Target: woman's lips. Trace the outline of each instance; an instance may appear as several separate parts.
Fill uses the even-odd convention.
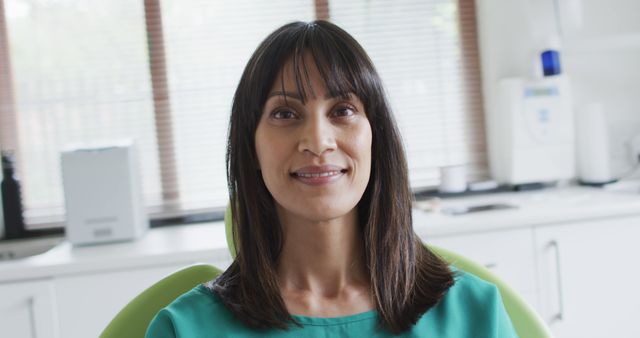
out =
[[[291,177],[305,184],[315,186],[328,184],[334,182],[343,176],[348,170],[334,165],[323,165],[321,166],[307,166],[290,173]]]

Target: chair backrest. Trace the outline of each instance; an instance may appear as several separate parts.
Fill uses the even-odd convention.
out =
[[[534,309],[518,294],[507,284],[491,271],[482,265],[475,262],[463,256],[448,250],[431,245],[428,245],[429,249],[434,252],[447,262],[458,269],[472,274],[480,278],[497,286],[501,295],[506,310],[520,338],[548,338],[553,337],[548,327]],[[231,208],[228,206],[225,212],[225,227],[227,243],[232,257],[236,256],[237,251],[233,240]]]
[[[204,264],[195,264],[173,273],[152,285],[128,303],[111,321],[101,334],[99,338],[144,337],[147,327],[155,315],[164,307],[168,305],[179,296],[200,284],[211,280],[220,274],[220,270],[210,265]]]
[[[543,320],[533,308],[514,290],[499,277],[489,269],[482,265],[477,263],[466,257],[445,249],[428,244],[429,249],[434,252],[444,260],[458,269],[472,274],[480,278],[497,286],[501,295],[506,310],[520,338],[545,338],[552,337],[550,330]]]

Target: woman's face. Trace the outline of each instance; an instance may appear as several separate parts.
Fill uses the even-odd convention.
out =
[[[353,94],[346,100],[339,97],[330,97],[312,57],[306,54],[305,59],[312,88],[305,87],[307,101],[303,104],[297,89],[291,63],[286,63],[271,89],[256,131],[255,144],[262,177],[268,189],[274,198],[279,211],[312,221],[325,221],[337,218],[354,211],[368,184],[371,168],[372,131],[361,100]]]

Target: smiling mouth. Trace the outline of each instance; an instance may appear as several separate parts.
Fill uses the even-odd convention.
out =
[[[329,177],[338,175],[347,172],[347,169],[344,169],[340,170],[336,170],[320,172],[292,172],[290,175],[294,177],[305,178],[312,178]]]
[[[300,170],[290,173],[290,176],[297,181],[306,185],[311,186],[322,186],[326,185],[331,184],[338,181],[349,170],[336,167],[324,167],[326,168],[318,167],[308,167]]]

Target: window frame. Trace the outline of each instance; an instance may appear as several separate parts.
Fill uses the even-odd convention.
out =
[[[162,194],[162,207],[158,210],[150,211],[149,219],[152,227],[170,225],[215,221],[223,219],[225,207],[215,207],[199,210],[180,210],[180,193],[177,173],[176,156],[172,126],[172,117],[171,100],[167,75],[167,69],[160,0],[143,0],[144,6],[148,54],[148,64],[153,96],[153,105]],[[18,172],[21,167],[20,147],[18,140],[17,115],[13,82],[4,0],[0,0],[0,104],[0,126],[10,126],[0,130],[0,148],[12,150],[16,159]],[[459,13],[458,18],[461,36],[461,42],[464,53],[464,72],[471,97],[465,98],[467,110],[479,111],[484,120],[477,30],[462,24],[465,17],[475,23],[476,13],[475,0],[458,0]],[[64,232],[64,219],[53,220],[28,224],[34,227],[29,233]],[[330,7],[329,0],[314,0],[315,19],[330,20]],[[432,189],[416,189],[415,196],[433,196]],[[483,150],[487,147],[484,142],[475,146]]]

